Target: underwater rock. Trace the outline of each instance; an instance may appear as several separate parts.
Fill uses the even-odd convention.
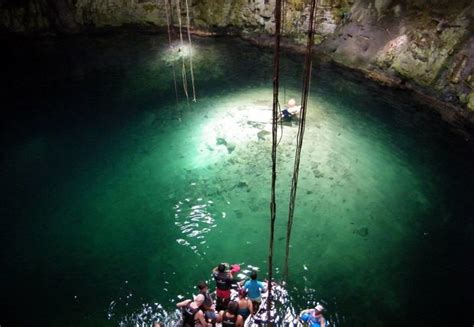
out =
[[[235,150],[236,146],[234,143],[228,143],[227,142],[226,147],[228,151],[228,153],[232,153]]]
[[[322,172],[320,170],[316,169],[315,170],[314,168],[313,173],[316,178],[322,178],[324,176]]]
[[[263,130],[257,133],[257,135],[258,139],[261,140],[266,140],[266,136],[267,136],[271,133],[265,130]]]
[[[242,181],[240,181],[237,185],[238,188],[248,187],[248,184],[246,182]]]
[[[264,124],[263,124],[259,122],[251,121],[247,121],[247,124],[255,128],[260,129],[264,128]]]
[[[367,237],[368,235],[368,227],[363,227],[359,229],[356,229],[352,232],[362,237]]]

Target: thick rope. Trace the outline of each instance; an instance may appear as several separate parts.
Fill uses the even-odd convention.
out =
[[[281,12],[282,12],[281,16],[280,33],[279,31],[280,36],[284,34],[284,27],[286,12],[286,0],[282,0],[281,7]],[[282,122],[283,122],[280,105],[278,107],[278,117],[280,117],[280,137],[278,141],[277,146],[279,145],[283,137],[283,126]],[[286,88],[284,88],[284,102],[282,103],[286,104]]]
[[[193,97],[193,101],[196,102],[196,96],[194,79],[193,66],[193,59],[192,46],[190,28],[190,20],[189,11],[188,0],[186,0],[186,7],[187,27],[187,31],[189,43],[189,52],[190,70],[192,85]]]
[[[274,235],[276,212],[276,198],[275,194],[276,178],[276,158],[277,142],[279,103],[278,99],[279,85],[280,46],[281,13],[281,0],[276,0],[275,15],[275,46],[273,64],[274,71],[273,82],[273,93],[272,124],[272,172],[271,195],[270,213],[271,211],[270,228],[269,255],[268,262],[268,285],[267,312],[268,316],[267,318],[268,326],[272,326],[271,306],[272,302],[273,261]]]
[[[167,25],[168,37],[170,49],[171,49],[172,45],[171,29],[170,8],[171,7],[169,1],[171,0],[164,0],[166,13]],[[174,85],[176,101],[178,104],[178,93],[176,77],[174,61],[172,59],[172,69]]]
[[[299,172],[300,160],[302,146],[304,133],[307,108],[307,104],[310,86],[312,63],[312,48],[314,41],[314,19],[317,0],[312,0],[309,24],[308,29],[308,38],[305,59],[304,71],[305,73],[304,77],[302,97],[301,112],[297,137],[297,145],[295,155],[294,168],[289,206],[289,211],[287,227],[285,260],[284,271],[284,278],[288,281],[288,270],[289,254],[291,235],[293,220]]]
[[[177,0],[176,2],[177,6],[177,14],[179,25],[180,46],[180,51],[184,51],[184,45],[182,31],[181,9],[180,1],[182,0]],[[182,61],[182,70],[183,88],[188,102],[189,104],[189,99],[187,82],[187,78],[185,62],[184,57],[185,56],[181,55]]]

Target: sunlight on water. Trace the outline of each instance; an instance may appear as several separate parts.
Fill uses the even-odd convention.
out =
[[[150,304],[146,303],[142,305],[142,309],[137,311],[133,313],[120,318],[118,322],[118,326],[123,327],[152,326],[154,322],[159,322],[166,326],[176,326],[180,320],[180,312],[177,310],[170,312],[166,311],[161,304],[157,303]],[[111,304],[108,315],[109,320],[112,319],[114,306],[115,303]]]
[[[210,200],[204,201],[202,198],[194,199],[187,198],[177,203],[174,208],[175,212],[175,224],[181,231],[184,237],[176,240],[178,244],[188,247],[197,255],[206,255],[207,243],[204,236],[217,226],[216,220],[209,211],[214,203]]]
[[[1,169],[5,202],[2,241],[3,301],[15,325],[27,325],[28,317],[16,315],[15,307],[31,307],[38,325],[63,326],[73,321],[82,326],[114,325],[145,326],[156,320],[172,322],[178,318],[175,303],[195,294],[197,281],[206,280],[213,289],[211,270],[221,262],[236,262],[244,266],[238,277],[244,279],[251,270],[259,270],[259,278],[264,279],[268,270],[269,210],[271,175],[272,49],[258,49],[236,39],[208,38],[196,40],[193,50],[198,101],[188,103],[183,93],[180,64],[182,57],[168,47],[165,36],[127,35],[54,41],[54,48],[45,48],[43,43],[36,44],[29,53],[40,53],[33,66],[28,55],[20,58],[8,76],[16,81],[17,93],[2,132],[6,140]],[[430,109],[405,101],[406,93],[387,90],[330,67],[315,65],[307,116],[290,251],[290,277],[284,286],[281,281],[286,241],[287,217],[297,135],[297,121],[285,122],[278,128],[277,175],[277,210],[273,264],[275,280],[282,288],[277,296],[278,319],[290,324],[299,311],[321,301],[332,326],[373,326],[400,325],[408,320],[420,325],[427,316],[436,318],[438,295],[444,298],[443,305],[456,312],[468,294],[465,290],[464,266],[469,262],[473,184],[472,150],[449,134],[437,117],[423,118]],[[283,58],[281,107],[292,97],[299,101],[302,56],[293,55]],[[175,102],[173,66],[175,64],[179,102]]]
[[[300,169],[301,173],[298,192],[295,230],[291,248],[292,255],[290,273],[299,278],[291,284],[293,296],[285,295],[283,308],[293,308],[299,304],[291,313],[279,311],[279,319],[289,316],[293,317],[302,304],[312,305],[319,300],[333,310],[326,316],[334,323],[345,317],[337,311],[338,296],[334,295],[328,302],[322,300],[315,286],[332,284],[335,276],[344,276],[345,282],[359,284],[360,274],[350,275],[356,267],[376,265],[397,251],[403,251],[403,240],[407,237],[401,225],[411,224],[409,211],[417,204],[420,211],[429,204],[418,186],[419,178],[396,148],[379,135],[380,131],[376,126],[366,129],[360,127],[371,123],[362,116],[356,123],[340,104],[334,104],[312,95],[309,100],[307,125]],[[175,226],[179,231],[175,239],[177,246],[185,247],[198,257],[190,259],[199,267],[203,264],[196,258],[201,258],[210,271],[213,262],[219,262],[223,256],[238,254],[238,260],[254,260],[253,265],[261,264],[267,233],[265,220],[255,221],[256,217],[267,217],[268,194],[259,189],[269,183],[269,166],[268,157],[271,146],[271,88],[258,88],[237,90],[224,96],[203,98],[200,103],[204,113],[191,112],[182,123],[187,126],[173,132],[172,137],[178,139],[171,144],[181,150],[180,160],[186,173],[183,177],[175,161],[173,180],[184,180],[173,193],[177,196],[173,209]],[[282,125],[279,129],[277,202],[281,219],[285,219],[297,129],[294,121]],[[280,277],[284,235],[280,227],[276,232],[276,277]],[[150,165],[162,167],[163,148],[158,147]],[[396,209],[399,219],[393,220],[386,214]],[[287,95],[297,94],[297,89],[287,89]],[[391,229],[390,238],[385,237],[387,227]],[[378,247],[379,242],[386,243],[389,247]],[[250,230],[253,238],[246,238]],[[189,281],[190,288],[197,281]],[[321,262],[331,263],[330,268]],[[160,137],[160,144],[167,144]]]
[[[122,305],[129,297],[124,299],[120,298],[111,302],[107,311],[107,315],[109,320],[117,321],[120,327],[151,326],[154,322],[158,322],[166,326],[181,326],[181,312],[177,309],[167,311],[160,303],[144,303],[134,312],[121,317],[115,317],[116,307]],[[298,326],[298,314],[293,305],[293,299],[284,284],[273,283],[272,292],[272,296],[273,300],[271,310],[273,321],[277,326],[285,326],[289,327]],[[245,322],[245,326],[249,327],[260,326],[268,320],[266,306],[267,292],[262,294],[262,303],[259,310]],[[243,282],[249,279],[249,274],[252,270],[259,271],[261,268],[251,265],[241,266],[242,271],[238,275],[238,280]],[[237,283],[231,291],[231,301],[238,301]],[[308,299],[308,307],[314,307],[317,302],[321,301],[320,299],[312,301],[311,295]],[[196,294],[185,297],[179,294],[176,301],[181,301],[185,299],[194,297]],[[314,289],[308,293],[315,295]],[[335,324],[329,324],[326,326],[338,326]],[[128,306],[126,301],[124,305]],[[209,284],[213,284],[212,280]],[[211,296],[215,296],[214,292]],[[326,302],[322,301],[323,305]]]
[[[207,114],[208,119],[201,127],[198,135],[201,135],[197,140],[196,154],[192,159],[194,169],[211,165],[214,163],[225,160],[236,150],[246,149],[250,143],[267,138],[271,130],[271,94],[271,90],[267,88],[258,88],[251,91],[245,91],[235,92],[219,99],[212,99],[212,108]]]

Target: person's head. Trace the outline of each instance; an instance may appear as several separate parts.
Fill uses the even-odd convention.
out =
[[[154,322],[153,325],[153,327],[162,327],[162,325],[158,322]]]
[[[291,98],[288,102],[288,106],[290,107],[294,107],[296,104],[296,102],[294,98]]]
[[[245,298],[247,296],[247,292],[246,289],[243,288],[239,289],[239,290],[238,294],[240,298]]]
[[[250,278],[253,280],[256,280],[257,278],[257,273],[256,271],[252,271],[250,274]]]
[[[236,315],[238,314],[239,306],[238,302],[234,301],[232,301],[228,304],[227,311],[230,313],[234,315]]]
[[[218,266],[218,271],[221,272],[225,272],[226,267],[224,263],[220,263]]]
[[[199,294],[194,298],[194,302],[199,306],[201,306],[204,302],[205,299],[203,294]]]
[[[208,290],[208,286],[206,282],[205,281],[201,281],[197,284],[197,288],[198,288],[200,292],[206,292]]]
[[[321,313],[324,311],[324,308],[321,304],[317,303],[317,305],[315,307],[316,314]]]

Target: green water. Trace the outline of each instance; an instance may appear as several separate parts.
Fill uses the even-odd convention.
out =
[[[177,300],[191,295],[198,280],[210,279],[210,270],[222,261],[260,268],[261,279],[267,271],[271,164],[271,50],[254,48],[237,39],[194,39],[194,69],[198,102],[187,104],[181,82],[181,62],[177,53],[169,50],[162,35],[126,35],[35,41],[12,41],[2,84],[7,111],[2,124],[1,176],[2,180],[1,261],[2,268],[0,325],[24,325],[31,321],[50,326],[110,326],[133,323],[172,313]],[[288,307],[297,312],[319,300],[327,307],[326,317],[336,326],[397,326],[408,321],[416,325],[439,324],[441,311],[451,322],[472,323],[472,286],[474,155],[472,145],[450,130],[431,110],[409,100],[411,94],[387,90],[333,67],[317,64],[314,69],[300,173],[292,240]],[[293,123],[282,126],[278,150],[277,213],[274,260],[277,280],[283,268],[287,212],[297,128]],[[303,58],[289,54],[283,59],[281,101],[299,97]],[[173,84],[173,63],[178,82],[178,104]]]

